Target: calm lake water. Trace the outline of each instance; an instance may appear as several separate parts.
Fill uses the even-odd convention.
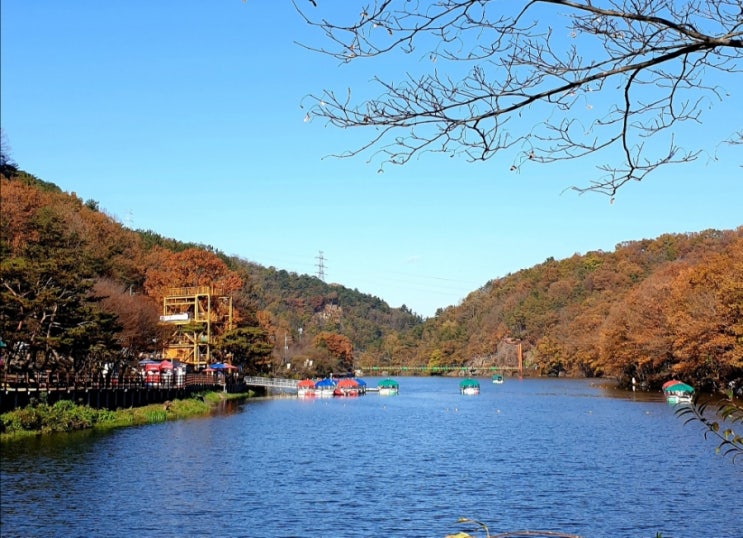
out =
[[[396,537],[441,537],[463,531],[480,537],[475,528],[455,523],[462,516],[485,522],[492,533],[525,529],[549,530],[591,537],[685,537],[743,538],[743,467],[714,453],[715,443],[704,439],[699,424],[684,425],[659,394],[635,394],[610,390],[594,380],[508,379],[500,386],[482,378],[480,396],[460,396],[457,378],[399,378],[400,395],[306,400],[287,398],[253,400],[218,416],[96,433],[88,432],[44,438],[2,446],[0,534],[5,537],[49,536]],[[378,379],[366,378],[371,387]]]

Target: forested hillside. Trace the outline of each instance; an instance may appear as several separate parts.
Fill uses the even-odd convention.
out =
[[[595,251],[562,260],[547,259],[544,263],[491,281],[471,294],[458,306],[448,308],[416,330],[416,335],[391,356],[391,360],[422,364],[513,365],[518,342],[522,344],[526,367],[538,373],[555,375],[616,376],[627,385],[633,377],[647,388],[655,388],[675,375],[706,389],[728,388],[731,381],[743,386],[743,226],[736,230],[664,235],[657,238],[622,243],[612,252]]]
[[[246,372],[317,375],[373,366],[513,366],[520,346],[528,372],[537,375],[617,376],[625,385],[633,377],[642,385],[653,389],[671,377],[681,377],[699,388],[718,389],[743,385],[743,229],[667,235],[619,244],[613,252],[597,251],[543,263],[490,281],[457,305],[442,308],[435,317],[425,321],[408,310],[391,308],[382,299],[317,279],[227,256],[210,246],[185,243],[161,236],[153,231],[130,231],[102,212],[95,201],[86,201],[25,173],[6,167],[2,177],[0,336],[8,345],[6,367],[20,372],[37,370],[96,371],[105,362],[127,367],[144,354],[154,354],[169,336],[158,323],[165,288],[216,284],[234,299],[236,330],[219,336],[216,353],[233,358]]]
[[[293,375],[319,375],[352,369],[355,358],[376,353],[387,334],[422,324],[422,320],[408,311],[391,308],[381,299],[336,285],[329,285],[317,278],[264,267],[239,258],[226,256],[210,246],[185,243],[161,236],[153,231],[130,231],[100,210],[95,200],[85,202],[49,183],[7,166],[2,175],[1,261],[0,276],[0,335],[6,343],[7,368],[20,372],[43,370],[79,373],[99,371],[105,362],[123,370],[145,355],[155,355],[170,335],[158,322],[167,288],[191,286],[217,286],[233,297],[235,330],[228,334],[219,334],[216,358],[229,357],[247,372],[270,373],[293,363]]]

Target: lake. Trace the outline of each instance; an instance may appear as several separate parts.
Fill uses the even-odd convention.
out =
[[[485,522],[491,534],[526,529],[555,531],[589,537],[685,537],[743,538],[743,466],[714,453],[716,442],[705,440],[700,424],[684,425],[660,394],[618,392],[602,380],[524,379],[507,378],[501,386],[482,378],[480,396],[460,396],[457,378],[398,378],[400,395],[303,400],[287,397],[251,400],[210,417],[121,429],[103,433],[84,432],[46,437],[3,445],[0,472],[2,490],[0,534],[4,537],[48,536],[384,537],[441,537],[463,531],[481,537],[474,527],[456,523],[460,516]],[[365,378],[374,387],[379,378]]]

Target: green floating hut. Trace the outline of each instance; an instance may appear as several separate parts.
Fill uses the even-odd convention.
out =
[[[380,395],[397,395],[399,392],[399,386],[398,382],[393,379],[389,378],[385,378],[378,383],[377,387]]]
[[[479,394],[480,388],[479,382],[477,380],[470,378],[465,378],[459,383],[460,393],[463,394],[472,395]]]

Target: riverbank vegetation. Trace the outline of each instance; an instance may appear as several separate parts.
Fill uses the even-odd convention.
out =
[[[66,432],[89,429],[112,429],[122,427],[147,424],[207,415],[212,412],[224,401],[246,398],[250,394],[233,394],[217,392],[208,392],[191,398],[117,410],[95,409],[88,406],[78,405],[69,400],[61,400],[51,405],[44,402],[37,402],[27,407],[0,414],[0,441],[4,442],[37,435]]]

